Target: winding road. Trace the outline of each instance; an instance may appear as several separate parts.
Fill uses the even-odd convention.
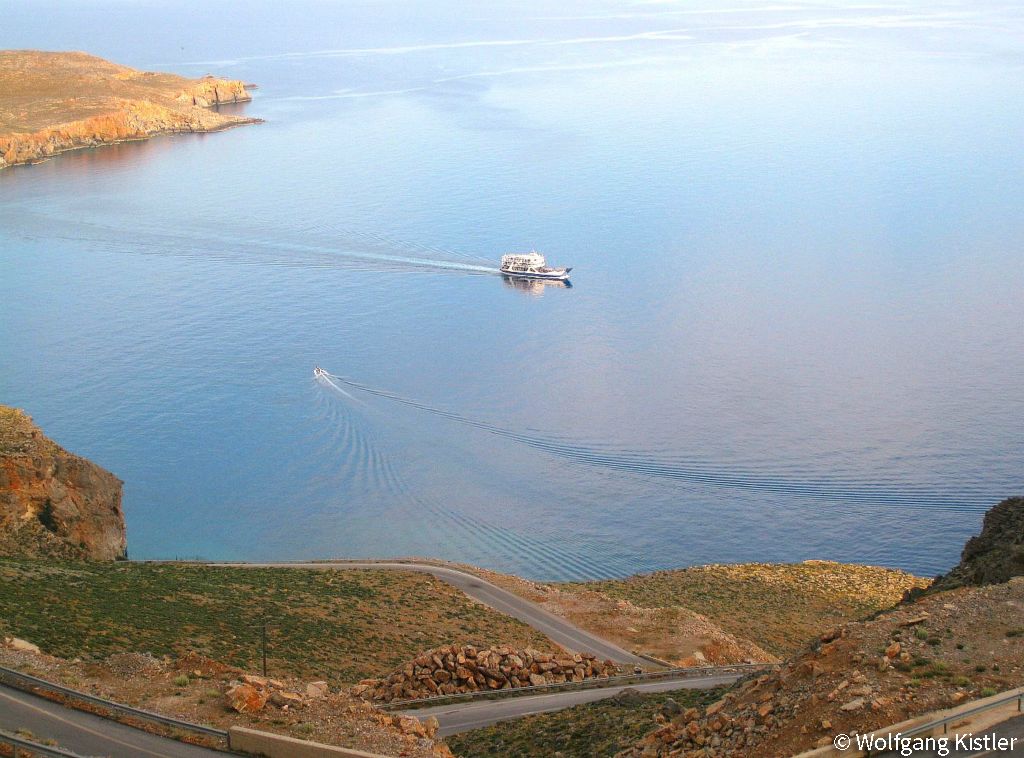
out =
[[[587,652],[618,663],[650,667],[652,662],[578,627],[566,620],[547,611],[536,604],[470,573],[446,567],[420,563],[380,562],[300,562],[296,563],[209,563],[204,565],[263,568],[285,568],[325,570],[395,570],[427,573],[459,589],[471,598],[523,622],[546,635],[555,642],[574,652]]]
[[[38,696],[0,684],[0,728],[13,733],[23,729],[29,730],[37,741],[51,739],[64,748],[85,756],[103,756],[111,758],[224,758],[226,753],[181,742],[145,732],[87,712],[72,709]]]
[[[729,674],[709,677],[662,681],[596,689],[559,692],[539,695],[512,697],[499,700],[444,705],[404,711],[399,713],[425,718],[432,715],[437,718],[440,726],[438,734],[446,736],[533,714],[555,711],[584,703],[592,702],[612,697],[628,689],[644,693],[661,692],[685,689],[705,689],[733,683],[741,674]]]

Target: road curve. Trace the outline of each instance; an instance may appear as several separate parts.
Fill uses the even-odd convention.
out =
[[[650,667],[652,662],[576,626],[568,621],[545,610],[535,603],[520,597],[479,577],[460,570],[429,564],[389,562],[300,562],[296,563],[208,563],[204,565],[220,566],[266,568],[294,568],[324,570],[399,570],[427,573],[459,589],[472,598],[498,611],[516,618],[548,636],[552,640],[572,651],[592,653],[602,659],[608,659],[620,663]]]
[[[87,712],[71,709],[49,700],[0,684],[0,728],[12,732],[27,728],[39,740],[53,739],[62,747],[84,756],[106,756],[110,758],[224,758],[226,753],[181,742],[156,735],[115,722]]]
[[[439,735],[446,736],[533,714],[559,710],[583,703],[591,702],[612,697],[626,689],[634,689],[644,693],[669,691],[683,689],[704,689],[732,683],[740,676],[734,674],[683,680],[661,681],[595,689],[570,691],[486,701],[452,704],[404,711],[400,712],[422,718],[435,715],[440,725]]]

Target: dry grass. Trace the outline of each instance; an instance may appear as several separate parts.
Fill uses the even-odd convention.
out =
[[[927,586],[927,580],[899,571],[878,567],[820,561],[810,561],[796,564],[743,564],[702,566],[630,577],[626,579],[561,585],[561,589],[572,592],[596,591],[645,608],[667,608],[682,606],[705,616],[731,635],[752,641],[769,652],[783,657],[798,651],[810,639],[845,621],[861,618],[897,603],[906,589]]]
[[[476,603],[451,586],[424,574],[389,571],[319,571],[294,568],[234,568],[161,564],[45,563],[27,560],[0,560],[0,632],[31,640],[48,653],[66,658],[97,658],[128,651],[177,656],[192,651],[251,671],[259,668],[261,624],[269,622],[269,664],[271,672],[350,683],[363,678],[385,674],[423,650],[454,642],[551,648],[551,641],[522,623]]]
[[[82,52],[60,53],[4,50],[0,52],[0,134],[19,132],[32,132],[58,124],[85,119],[117,110],[117,100],[136,100],[169,103],[195,80],[171,74],[138,71]]]

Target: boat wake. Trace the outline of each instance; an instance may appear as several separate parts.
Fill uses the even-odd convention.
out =
[[[404,241],[390,236],[318,224],[291,228],[271,227],[254,232],[251,222],[245,232],[227,233],[222,226],[195,221],[183,229],[137,225],[128,234],[116,225],[51,218],[39,213],[39,218],[39,239],[64,239],[97,244],[107,250],[148,255],[157,255],[291,267],[326,267],[398,273],[445,273],[498,276],[501,272],[494,261],[478,255]]]
[[[862,506],[925,509],[933,511],[985,512],[1000,493],[958,484],[954,493],[911,482],[878,483],[824,476],[815,478],[779,475],[761,471],[743,470],[742,466],[726,469],[716,468],[698,460],[648,451],[608,450],[598,445],[587,445],[568,438],[546,435],[534,431],[520,432],[439,408],[325,372],[331,386],[351,397],[340,385],[362,393],[379,397],[470,427],[520,443],[570,462],[631,475],[682,482],[698,485],[797,497]]]
[[[356,489],[371,490],[378,499],[393,504],[388,507],[387,522],[402,533],[401,545],[419,547],[425,555],[452,555],[474,563],[513,570],[527,562],[531,567],[531,576],[553,580],[587,580],[629,575],[647,567],[621,556],[613,556],[560,534],[557,540],[535,535],[526,538],[516,530],[494,524],[476,515],[446,506],[427,493],[417,492],[394,466],[393,461],[369,435],[365,426],[333,404],[324,411],[324,419],[330,423],[331,433],[325,443],[343,463],[326,484],[347,490]],[[319,386],[348,401],[354,399],[338,378],[317,367],[313,377]],[[600,562],[589,556],[602,555]]]

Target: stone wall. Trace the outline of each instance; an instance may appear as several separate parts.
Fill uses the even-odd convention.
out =
[[[352,694],[381,702],[508,688],[581,681],[614,675],[618,672],[614,662],[598,660],[593,654],[567,653],[552,654],[529,648],[517,649],[509,647],[481,648],[471,645],[451,645],[426,652],[383,679],[365,680],[351,690]]]

